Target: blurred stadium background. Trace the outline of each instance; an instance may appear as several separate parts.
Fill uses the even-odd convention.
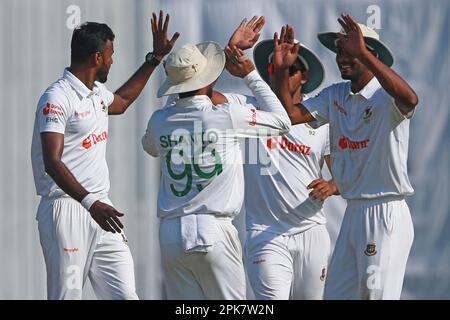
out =
[[[213,39],[224,45],[242,18],[263,14],[267,20],[260,39],[269,38],[284,24],[289,23],[295,27],[297,38],[319,54],[327,70],[324,86],[340,80],[333,54],[321,45],[316,38],[317,32],[339,30],[337,18],[341,12],[348,12],[361,22],[374,25],[385,43],[391,47],[396,60],[393,68],[404,77],[419,94],[420,103],[411,124],[409,170],[416,194],[408,199],[415,227],[415,238],[407,268],[402,299],[450,299],[450,143],[450,105],[450,52],[450,0],[342,0],[338,1],[316,0],[162,0],[158,1],[102,0],[0,0],[0,7],[0,95],[2,103],[0,177],[0,299],[46,299],[45,267],[38,236],[35,215],[39,199],[35,194],[31,168],[30,149],[35,108],[39,97],[46,87],[62,75],[63,68],[69,65],[72,27],[78,21],[106,22],[116,33],[114,62],[106,85],[113,92],[136,70],[151,49],[150,14],[160,9],[171,14],[170,36],[175,31],[182,32],[176,46]],[[107,158],[110,170],[111,198],[119,210],[126,213],[125,224],[135,264],[137,291],[141,299],[164,299],[164,294],[158,240],[158,221],[155,210],[158,187],[158,162],[145,154],[141,147],[140,140],[152,112],[164,104],[165,100],[156,98],[156,91],[165,74],[160,66],[132,108],[122,117],[111,117]],[[334,244],[345,207],[343,199],[336,197],[326,203],[329,230]],[[216,88],[230,92],[245,92],[242,82],[224,73]],[[242,214],[235,222],[244,238],[243,218]],[[88,283],[83,297],[95,298]]]

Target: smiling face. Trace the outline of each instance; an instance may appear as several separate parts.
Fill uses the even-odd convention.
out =
[[[336,57],[336,62],[338,66],[342,78],[346,80],[350,80],[355,83],[365,73],[369,71],[365,65],[358,59],[349,55],[344,51],[340,45],[339,40],[336,46],[337,50]],[[374,55],[376,56],[376,52],[370,51]]]
[[[348,80],[355,81],[361,77],[361,76],[367,69],[364,64],[361,63],[358,59],[347,54],[342,48],[338,41],[337,45],[336,62],[338,66],[340,72],[343,79]]]

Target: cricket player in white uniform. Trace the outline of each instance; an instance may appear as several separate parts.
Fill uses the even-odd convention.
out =
[[[248,233],[245,248],[245,263],[250,283],[257,299],[322,299],[330,251],[330,239],[325,225],[326,221],[322,208],[323,200],[329,196],[338,193],[334,182],[322,180],[321,171],[325,159],[330,166],[328,126],[322,126],[316,130],[307,124],[300,124],[295,126],[281,137],[274,137],[247,140],[244,170],[245,182],[245,203],[246,225]],[[302,45],[298,58],[289,71],[289,91],[294,101],[300,102],[306,94],[314,90],[322,83],[324,76],[324,69],[318,57],[309,49]],[[263,40],[254,49],[255,66],[265,82],[274,86],[273,40]],[[235,31],[229,41],[229,45],[235,45],[243,49],[251,48],[256,41],[256,33],[252,26],[252,21],[245,25],[245,19]],[[248,107],[259,109],[255,97],[227,93],[223,95],[228,101]],[[313,189],[310,197],[308,187]],[[281,36],[285,37],[285,26]]]
[[[41,97],[37,107],[31,151],[33,172],[37,192],[41,199],[37,214],[39,233],[47,270],[47,289],[48,299],[81,299],[84,282],[89,277],[96,296],[101,299],[136,299],[133,260],[119,218],[123,216],[113,206],[107,195],[110,186],[108,169],[105,156],[108,136],[108,114],[123,114],[139,95],[153,71],[165,55],[170,51],[178,36],[177,32],[169,42],[167,35],[169,16],[164,21],[162,10],[159,19],[153,14],[152,22],[153,44],[154,51],[148,55],[146,61],[128,81],[113,94],[104,86],[112,61],[114,33],[106,24],[87,22],[74,30],[71,45],[71,66],[64,71],[63,77],[51,85]]]
[[[168,78],[158,92],[158,96],[179,94],[179,99],[172,104],[155,112],[149,121],[147,131],[142,140],[144,149],[151,155],[160,157],[161,179],[158,201],[158,215],[161,219],[160,230],[160,243],[164,269],[167,294],[169,299],[227,299],[240,300],[245,299],[246,291],[241,246],[237,232],[231,220],[240,212],[244,198],[244,180],[240,137],[255,137],[259,134],[272,135],[282,134],[290,129],[290,121],[280,102],[267,84],[262,80],[251,61],[237,48],[226,48],[227,60],[222,48],[214,42],[206,42],[195,45],[186,45],[167,57],[165,67]],[[242,78],[257,99],[260,110],[246,108],[232,102],[214,106],[211,100],[214,85],[223,70],[225,63],[227,69],[232,75]]]
[[[322,299],[330,252],[330,238],[325,225],[326,220],[322,207],[324,198],[338,193],[334,182],[322,179],[321,170],[325,160],[329,165],[329,133],[327,125],[316,129],[307,124],[297,124],[282,136],[248,141],[246,153],[250,154],[244,166],[245,186],[245,206],[247,237],[245,245],[245,264],[250,283],[257,299]],[[322,83],[324,76],[324,69],[318,57],[302,44],[297,61],[289,70],[289,88],[293,101],[298,103],[304,99],[304,95],[314,90]],[[273,86],[273,40],[266,40],[259,43],[254,50],[255,65],[265,81]],[[253,107],[256,103],[253,97],[225,94],[230,101],[236,100]],[[313,196],[310,196],[308,188],[313,188]],[[250,158],[257,153],[257,159]],[[283,27],[281,36],[285,36]]]
[[[285,69],[283,73],[278,73],[280,84],[276,91],[286,108],[293,123],[311,122],[330,123],[330,143],[333,176],[342,195],[347,201],[347,208],[331,261],[325,286],[325,299],[400,299],[406,265],[413,239],[413,225],[405,197],[414,194],[406,171],[410,120],[419,98],[406,82],[389,67],[393,64],[393,56],[374,30],[355,22],[351,16],[344,14],[338,20],[343,29],[340,33],[323,33],[318,36],[321,43],[336,53],[336,59],[342,78],[351,81],[338,83],[325,88],[315,97],[294,105],[284,85],[288,84],[288,69],[295,59],[299,46],[293,42],[294,33],[291,27],[287,43],[282,39],[274,38],[277,66]]]

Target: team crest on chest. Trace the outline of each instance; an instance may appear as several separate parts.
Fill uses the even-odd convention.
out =
[[[368,256],[372,256],[376,255],[377,251],[376,250],[376,244],[374,243],[368,243],[366,247],[366,251],[365,249],[364,254]]]
[[[108,108],[105,104],[103,100],[101,100],[101,103],[102,111],[106,113],[108,112]]]
[[[325,281],[326,275],[326,268],[322,268],[321,275],[320,274],[320,279],[321,281]]]
[[[363,119],[366,124],[368,124],[369,123],[372,116],[373,115],[372,108],[371,106],[370,106],[365,109]]]

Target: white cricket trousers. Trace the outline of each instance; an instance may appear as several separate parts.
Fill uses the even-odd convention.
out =
[[[407,261],[414,237],[414,231],[409,209],[403,197],[391,197],[372,200],[349,200],[330,264],[327,280],[325,286],[325,299],[379,300],[383,299],[392,300],[400,299],[403,282]]]
[[[216,218],[218,232],[216,243],[206,252],[187,252],[182,248],[180,219],[161,219],[160,226],[160,246],[165,279],[165,286],[168,300],[242,300],[246,298],[245,273],[242,260],[242,250],[237,231],[230,218]]]
[[[47,294],[49,300],[64,299],[81,299],[83,286],[88,276],[98,299],[138,299],[135,289],[135,284],[133,260],[128,246],[121,234],[104,231],[92,218],[89,212],[82,207],[80,203],[70,197],[53,198],[43,197],[40,202],[36,218],[38,222],[40,241],[45,259],[47,275]],[[100,200],[111,205],[110,199]]]
[[[245,247],[245,263],[248,277],[256,299],[261,300],[318,300],[323,299],[324,287],[330,251],[330,238],[325,225],[317,225],[303,232],[287,236],[279,235],[264,231],[248,231]]]

